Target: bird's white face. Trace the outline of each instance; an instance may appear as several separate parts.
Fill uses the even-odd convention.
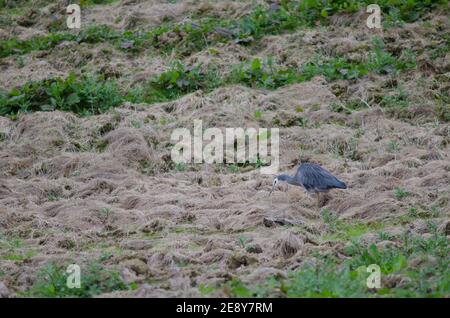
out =
[[[275,178],[273,181],[272,188],[269,194],[270,197],[271,194],[274,190],[276,186],[279,182],[278,178]]]
[[[279,182],[278,178],[275,178],[273,181],[273,187],[275,187]]]

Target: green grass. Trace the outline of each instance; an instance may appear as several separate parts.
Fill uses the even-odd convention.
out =
[[[397,153],[399,151],[400,147],[397,141],[393,140],[391,140],[388,145],[388,147],[387,147],[389,152],[392,153]]]
[[[216,73],[215,69],[209,69],[205,72],[202,72],[199,65],[190,69],[178,61],[171,65],[169,70],[152,79],[144,86],[142,98],[146,103],[150,103],[166,101],[175,99],[185,94],[201,89],[208,92],[209,91],[220,86],[221,82]]]
[[[251,169],[258,169],[265,166],[269,166],[271,164],[260,158],[259,153],[258,153],[256,159],[249,161],[251,160],[246,160],[245,162],[231,163],[226,163],[225,161],[224,165],[228,168],[226,169],[231,173],[238,173],[244,170],[244,171],[248,171],[249,167]]]
[[[15,238],[4,235],[0,232],[0,260],[12,261],[17,263],[21,263],[29,260],[36,255],[36,251],[28,248],[24,250],[24,242],[19,238]]]
[[[329,107],[332,111],[340,113],[350,114],[356,111],[367,108],[367,104],[360,100],[354,99],[350,99],[344,103],[340,102],[332,102]]]
[[[327,227],[327,232],[321,239],[325,241],[329,240],[334,241],[347,241],[358,238],[364,234],[371,232],[375,232],[380,231],[385,227],[384,223],[375,222],[371,223],[357,222],[349,223],[343,220],[339,219],[337,215],[326,208],[321,210],[321,216],[323,220]]]
[[[285,279],[269,278],[265,284],[253,286],[245,284],[238,279],[234,279],[219,287],[227,291],[233,297],[266,297],[282,295],[288,297],[424,297],[444,297],[450,294],[449,244],[447,237],[434,231],[433,237],[427,239],[409,234],[404,234],[398,245],[379,249],[374,245],[364,246],[360,243],[354,242],[344,250],[349,259],[341,260],[334,256],[316,256],[317,266],[305,265],[298,270],[290,272]],[[399,275],[405,279],[403,285],[391,286],[385,286],[382,279],[381,289],[368,289],[366,285],[368,274],[365,269],[369,264],[376,264],[380,267],[382,277],[391,274]],[[419,258],[425,260],[432,256],[436,261],[432,263],[425,262],[418,266],[409,266],[411,260]],[[203,286],[202,291],[207,294],[215,291],[209,286]]]
[[[41,50],[48,50],[54,47],[58,44],[64,41],[72,41],[76,39],[75,35],[69,34],[53,34],[43,37],[41,36],[32,38],[28,40],[20,40],[13,38],[12,39],[0,40],[0,58],[5,57],[16,54],[24,54],[28,53],[32,51]]]
[[[408,192],[403,189],[399,187],[397,187],[394,192],[395,197],[399,200],[400,200],[408,196],[409,194]]]
[[[20,40],[13,38],[0,40],[0,58],[6,57],[12,55],[19,55],[26,54],[33,51],[48,50],[53,48],[64,41],[74,41],[78,43],[91,43],[110,42],[119,46],[122,41],[128,40],[131,36],[130,32],[121,33],[104,25],[93,25],[81,30],[79,34],[63,32],[51,33],[46,36],[38,36],[25,40]]]
[[[246,249],[249,241],[250,241],[250,238],[246,237],[242,237],[242,236],[237,238],[237,243],[241,248]]]
[[[450,52],[450,36],[449,34],[445,34],[443,37],[443,43],[438,46],[434,46],[431,51],[430,58],[434,60],[435,59],[443,57],[448,53]]]
[[[255,59],[248,63],[242,64],[234,68],[231,76],[226,82],[244,84],[248,86],[272,89],[294,83],[309,81],[314,77],[320,75],[325,77],[327,81],[342,80],[352,80],[360,78],[372,72],[382,75],[390,74],[395,75],[401,72],[411,70],[416,68],[415,59],[413,53],[408,51],[399,58],[396,58],[384,49],[384,45],[379,38],[375,38],[373,45],[373,51],[370,53],[367,61],[359,62],[353,62],[343,57],[325,58],[317,55],[311,60],[300,67],[300,69],[275,67],[269,57],[264,64],[260,59]],[[356,108],[361,107],[360,105],[351,105],[350,108]]]
[[[47,200],[51,202],[55,202],[59,200],[60,198],[57,194],[52,193],[48,194],[47,199]]]
[[[369,55],[367,60],[362,62],[352,62],[343,57],[325,58],[317,55],[299,68],[285,68],[274,65],[270,57],[263,61],[257,58],[234,66],[230,76],[224,78],[220,77],[216,68],[210,67],[202,70],[201,65],[193,67],[188,67],[177,61],[173,63],[168,70],[149,80],[144,85],[135,87],[122,94],[113,80],[107,80],[103,78],[86,75],[77,80],[73,74],[66,79],[53,79],[27,84],[20,89],[15,89],[5,94],[0,93],[0,115],[10,115],[22,112],[41,110],[62,110],[84,115],[101,113],[126,101],[137,103],[144,102],[148,104],[169,101],[198,90],[208,92],[223,85],[238,84],[254,87],[269,89],[274,89],[287,85],[311,80],[315,76],[324,76],[328,81],[341,80],[353,80],[364,76],[372,72],[384,75],[395,74],[417,68],[411,52],[406,52],[398,58],[394,57],[384,49],[384,44],[379,38],[375,38],[373,44],[373,50]],[[408,107],[408,99],[403,90],[399,87],[397,94],[384,96],[379,105],[389,108]],[[84,41],[96,41],[100,38],[114,38],[107,29],[97,28],[91,32],[87,31],[80,35]],[[331,106],[333,110],[349,112],[366,107],[364,103],[357,101],[350,101],[346,104],[339,103]],[[298,125],[305,127],[307,124],[302,117]],[[260,117],[261,113],[255,113],[256,118]]]
[[[387,109],[394,108],[407,109],[409,105],[409,101],[407,93],[400,87],[396,87],[394,91],[389,94],[383,96],[380,102],[380,106],[384,108],[389,108]]]
[[[0,234],[0,248],[3,249],[9,249],[7,248],[14,249],[23,247],[23,242],[21,239],[15,238],[9,238],[5,235],[1,233]]]
[[[128,288],[121,278],[118,272],[114,270],[105,268],[99,263],[94,262],[81,269],[81,288],[68,288],[67,283],[68,273],[66,273],[66,268],[51,263],[40,270],[33,286],[29,291],[25,293],[25,296],[38,297],[84,297],[90,297],[104,293],[121,290],[127,290]]]
[[[430,0],[426,1],[410,0],[412,1],[394,0],[380,0],[376,1],[368,0],[364,0],[360,1],[356,0],[325,0],[321,1],[317,0],[305,0],[307,1],[302,1],[299,7],[303,12],[303,17],[311,23],[319,20],[324,23],[328,17],[334,14],[345,12],[352,13],[366,7],[370,4],[375,3],[379,5],[382,11],[383,16],[395,16],[396,19],[407,22],[412,22],[418,19],[426,13],[440,5],[445,6],[449,1],[436,1]]]
[[[186,165],[183,163],[176,163],[175,166],[175,170],[179,172],[184,172],[186,169]]]
[[[315,76],[322,75],[329,81],[341,79],[350,80],[362,77],[372,72],[383,74],[402,72],[415,68],[415,63],[410,63],[409,59],[395,58],[384,50],[381,42],[374,41],[374,50],[367,61],[357,63],[348,61],[343,57],[327,58],[316,56],[299,68],[285,68],[274,65],[270,57],[263,61],[257,58],[250,61],[233,66],[231,74],[224,78],[220,77],[216,68],[212,67],[202,69],[200,64],[190,68],[178,61],[172,63],[168,70],[150,79],[142,85],[134,87],[125,92],[121,92],[113,79],[106,79],[102,76],[84,75],[77,79],[73,73],[65,79],[57,78],[27,83],[23,87],[14,89],[6,93],[0,92],[0,115],[13,115],[21,112],[62,110],[69,111],[82,115],[99,114],[126,101],[137,103],[149,103],[164,102],[176,99],[186,94],[199,90],[207,92],[224,85],[239,84],[254,87],[269,89],[274,89],[287,85],[311,80]],[[307,127],[307,119],[299,118],[297,124],[303,127]],[[361,106],[349,104],[349,109],[357,109]],[[261,114],[257,112],[256,117]]]
[[[264,64],[258,57],[249,62],[238,65],[234,67],[231,76],[225,82],[243,84],[251,87],[255,87],[273,89],[286,85],[302,81],[301,80],[299,72],[293,68],[278,68],[274,67],[271,59],[269,57]]]
[[[25,252],[11,252],[0,256],[0,259],[12,261],[21,263],[22,262],[29,260],[38,253],[34,252],[36,251],[27,251]]]
[[[436,218],[441,216],[443,211],[441,207],[435,205],[431,206],[417,205],[419,206],[409,207],[406,214],[401,215],[396,221],[396,223],[404,225],[412,222],[418,219],[428,220],[432,218]]]

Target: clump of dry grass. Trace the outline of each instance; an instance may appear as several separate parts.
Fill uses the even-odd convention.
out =
[[[304,244],[304,242],[302,238],[290,231],[285,231],[280,237],[277,241],[274,246],[274,248],[277,254],[279,254],[285,258],[289,258],[296,254],[297,252],[301,250]]]

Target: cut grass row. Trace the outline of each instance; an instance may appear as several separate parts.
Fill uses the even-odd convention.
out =
[[[141,86],[122,92],[115,81],[101,76],[85,75],[78,79],[72,73],[67,79],[57,78],[27,83],[23,87],[14,89],[6,93],[0,93],[0,116],[15,115],[20,112],[62,110],[69,111],[82,115],[96,114],[101,113],[126,101],[137,103],[152,103],[169,101],[198,90],[208,92],[225,85],[239,84],[257,88],[275,89],[286,85],[308,81],[319,75],[330,81],[341,79],[348,80],[354,80],[372,73],[384,75],[389,74],[393,75],[416,68],[415,57],[409,52],[405,52],[401,57],[397,58],[385,51],[381,42],[377,40],[374,44],[373,50],[366,61],[360,62],[351,61],[343,57],[329,58],[316,57],[299,68],[285,68],[274,66],[270,57],[264,61],[257,59],[234,66],[229,76],[221,77],[215,66],[202,71],[199,66],[189,68],[179,62],[174,63],[169,70],[149,80]]]
[[[310,0],[306,1],[282,1],[282,5],[276,10],[257,5],[252,12],[238,20],[207,18],[191,23],[178,24],[174,23],[166,23],[152,30],[146,31],[118,31],[105,26],[92,26],[82,30],[79,34],[71,33],[56,33],[45,36],[39,36],[27,40],[9,39],[0,41],[0,58],[18,54],[24,54],[37,50],[49,50],[64,41],[75,41],[79,43],[89,43],[110,42],[117,47],[126,51],[137,52],[150,47],[166,52],[175,52],[180,56],[186,56],[219,42],[225,42],[233,39],[245,44],[271,34],[277,34],[307,26],[314,26],[319,22],[323,25],[329,24],[329,16],[340,13],[352,13],[364,8],[373,2],[372,0],[347,0],[329,1]],[[388,20],[412,22],[417,20],[426,13],[438,7],[445,8],[449,0],[408,1],[392,0],[382,0],[378,2]]]

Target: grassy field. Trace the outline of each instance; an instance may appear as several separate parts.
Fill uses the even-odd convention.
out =
[[[450,297],[449,245],[450,225],[450,98],[449,1],[346,0],[266,1],[149,1],[89,0],[77,2],[82,8],[82,29],[73,31],[66,27],[65,7],[58,2],[44,0],[0,1],[0,296],[15,297]],[[203,121],[203,128],[249,127],[280,128],[281,173],[291,173],[304,160],[319,163],[348,184],[348,190],[330,192],[316,208],[315,201],[294,186],[268,197],[273,176],[261,174],[258,169],[268,163],[259,157],[257,163],[176,164],[170,160],[173,130],[182,127],[192,129],[195,118]],[[382,29],[368,29],[366,7],[374,1],[382,9]],[[68,264],[81,265],[81,288],[67,288]],[[367,267],[375,263],[381,270],[381,288],[367,288]]]

